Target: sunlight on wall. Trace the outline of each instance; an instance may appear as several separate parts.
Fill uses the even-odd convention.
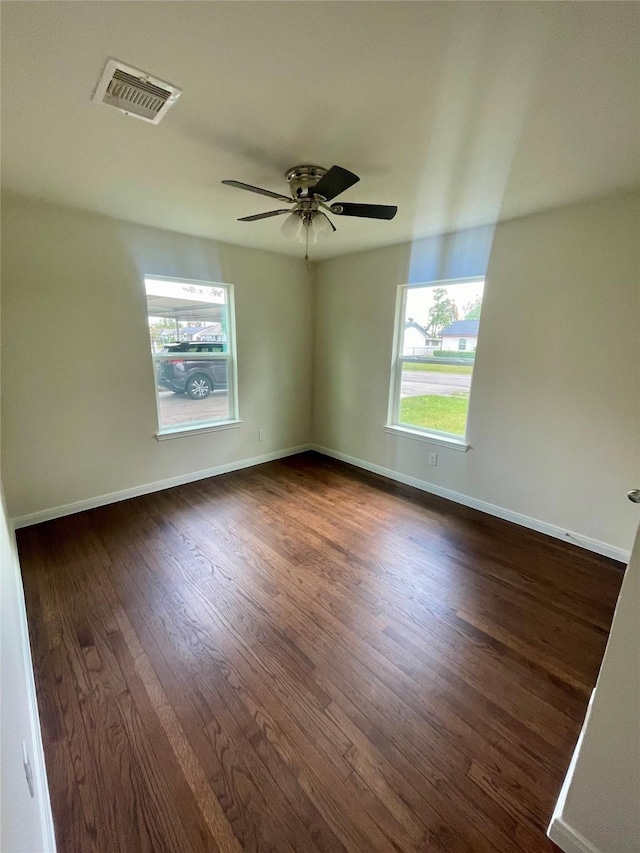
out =
[[[216,240],[207,239],[206,243],[198,244],[194,241],[194,250],[189,253],[188,262],[188,270],[185,270],[185,258],[183,254],[177,253],[164,237],[164,232],[153,229],[146,230],[144,242],[137,238],[137,233],[125,223],[113,220],[117,224],[122,245],[128,249],[129,256],[139,271],[141,286],[141,293],[144,293],[142,282],[145,275],[159,275],[181,279],[188,278],[205,282],[220,282],[225,281],[219,246]]]
[[[545,58],[558,42],[558,37],[535,9],[530,11],[537,25],[528,27],[523,23],[521,6],[510,15],[501,4],[500,16],[482,14],[471,5],[452,24],[439,80],[432,81],[438,90],[434,116],[425,145],[423,169],[417,179],[419,190],[414,220],[410,283],[480,275],[485,273],[494,228],[499,219],[508,183],[539,74]],[[458,232],[452,241],[438,237],[423,241],[425,233],[441,230],[444,222],[448,224],[447,231]],[[482,211],[482,224],[487,227],[477,231],[478,211]]]
[[[452,234],[414,241],[411,247],[408,282],[399,281],[395,284],[410,284],[461,278],[484,277],[487,268],[495,229],[494,224]]]

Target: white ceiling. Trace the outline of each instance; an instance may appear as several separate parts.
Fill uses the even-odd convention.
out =
[[[417,2],[59,2],[2,2],[2,186],[15,192],[85,208],[137,222],[279,252],[300,254],[300,248],[280,234],[280,218],[244,224],[235,218],[280,207],[280,203],[219,184],[227,177],[283,192],[285,168],[301,163],[343,166],[361,175],[361,182],[341,196],[341,200],[399,205],[394,222],[334,218],[339,231],[312,251],[319,258],[521,215],[631,186],[640,182],[639,3]],[[180,87],[184,93],[159,126],[147,124],[90,101],[107,57],[115,57]]]

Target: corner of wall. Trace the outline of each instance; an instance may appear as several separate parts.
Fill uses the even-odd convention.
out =
[[[6,510],[0,485],[1,530],[2,568],[3,645],[9,639],[11,651],[10,666],[5,659],[2,666],[3,722],[3,776],[10,773],[12,784],[7,787],[5,777],[1,788],[2,836],[3,850],[30,850],[37,836],[40,840],[37,848],[44,853],[55,853],[56,848],[54,827],[49,793],[28,630],[26,610],[14,531],[6,519]],[[22,741],[27,744],[34,780],[34,793],[30,799],[22,766],[22,754],[19,745]],[[7,741],[11,741],[11,756],[7,748]],[[11,732],[6,732],[8,716]]]
[[[323,261],[317,261],[310,264],[308,271],[310,278],[312,293],[312,326],[311,349],[311,380],[312,386],[310,424],[311,425],[309,440],[312,444],[316,439],[317,383],[317,374],[318,356],[317,347],[319,339],[318,319],[319,283],[320,272]]]

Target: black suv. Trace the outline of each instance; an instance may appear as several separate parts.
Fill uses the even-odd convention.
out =
[[[190,360],[182,354],[189,353],[220,353],[224,351],[222,344],[194,341],[196,342],[184,342],[166,345],[163,351],[164,356],[175,353],[178,357],[174,360],[166,359],[159,361],[157,367],[158,371],[157,380],[160,387],[167,388],[178,394],[185,393],[193,399],[200,400],[205,399],[214,390],[227,389],[227,360],[213,359],[209,361],[204,359]]]

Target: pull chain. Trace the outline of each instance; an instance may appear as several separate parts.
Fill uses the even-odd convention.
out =
[[[308,246],[309,240],[309,225],[305,223],[305,256],[304,260],[305,260],[306,266],[307,272],[309,268]]]

